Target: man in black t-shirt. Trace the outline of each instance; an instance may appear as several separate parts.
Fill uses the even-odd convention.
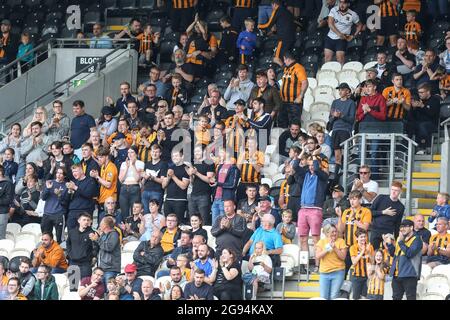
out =
[[[184,162],[183,153],[180,149],[172,152],[172,163],[168,167],[167,173],[163,180],[162,186],[166,191],[166,199],[164,205],[164,213],[166,216],[171,213],[176,213],[179,222],[182,223],[187,224],[187,219],[185,218],[185,214],[187,207],[187,191],[190,181]]]
[[[213,300],[213,287],[205,282],[205,271],[201,269],[196,269],[193,276],[194,281],[188,283],[185,287],[184,294],[184,298],[187,300]]]
[[[201,145],[197,145],[194,150],[194,164],[188,169],[188,173],[191,178],[192,186],[192,190],[189,202],[189,214],[199,213],[202,217],[204,224],[210,225],[211,196],[212,188],[209,184],[214,182],[215,169],[213,164],[206,163],[203,149]]]
[[[415,63],[415,56],[408,52],[405,38],[399,38],[397,41],[397,50],[392,58],[392,63],[396,68],[397,72],[403,75],[411,73],[414,69]]]
[[[142,198],[144,210],[144,214],[149,212],[149,204],[150,200],[156,199],[158,203],[162,203],[163,201],[164,190],[162,186],[163,179],[166,175],[168,167],[166,161],[161,160],[162,149],[160,145],[154,144],[151,148],[151,155],[152,161],[146,162],[145,167],[144,179],[145,183],[144,186],[144,190],[142,194]]]

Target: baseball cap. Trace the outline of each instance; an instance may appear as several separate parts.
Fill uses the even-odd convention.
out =
[[[370,68],[366,69],[366,72],[371,72],[378,73],[378,70],[377,69],[372,67],[373,68]]]
[[[10,20],[6,19],[3,19],[1,22],[2,25],[11,25],[11,24]]]
[[[264,196],[260,198],[259,201],[260,202],[264,201],[268,201],[271,202],[271,198],[267,196]]]
[[[332,191],[337,191],[344,192],[344,190],[343,186],[339,185],[335,185],[334,187],[333,185]]]
[[[125,267],[124,271],[126,272],[124,273],[132,273],[137,271],[137,268],[135,264],[127,264]]]
[[[113,115],[114,113],[114,108],[113,108],[109,106],[104,106],[101,111],[102,114]]]
[[[335,88],[338,89],[347,89],[351,91],[351,89],[349,85],[347,85],[349,84],[344,82],[340,84],[339,85],[339,86]]]
[[[116,134],[112,140],[114,141],[120,139],[124,139],[126,138],[124,134],[120,132]]]
[[[234,104],[235,105],[241,105],[245,106],[246,104],[244,100],[243,99],[239,99],[235,101]]]
[[[400,226],[404,226],[413,227],[414,225],[413,221],[406,219],[405,219],[401,222]]]

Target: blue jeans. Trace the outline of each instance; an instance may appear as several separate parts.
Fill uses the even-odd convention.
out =
[[[222,200],[217,199],[213,201],[213,202],[211,210],[212,214],[212,225],[214,225],[215,221],[219,216],[224,214],[224,201]]]
[[[270,17],[272,12],[272,8],[271,5],[261,5],[259,6],[258,7],[258,24],[266,24]]]
[[[156,199],[159,203],[159,204],[161,208],[163,197],[163,196],[160,192],[144,190],[142,193],[142,200],[144,211],[144,213],[149,213],[149,204],[150,200],[154,200]]]
[[[328,300],[337,298],[344,280],[345,270],[338,270],[338,271],[327,273],[320,273],[319,283],[320,285],[320,297]]]

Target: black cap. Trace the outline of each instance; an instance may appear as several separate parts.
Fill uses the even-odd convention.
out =
[[[406,219],[405,219],[401,222],[400,226],[407,226],[412,227],[414,226],[414,222],[410,220]]]
[[[120,132],[118,133],[114,136],[112,140],[114,141],[120,139],[124,139],[126,138],[124,134]]]
[[[339,86],[335,88],[338,89],[347,89],[351,91],[351,89],[349,85],[347,83],[343,82],[344,83],[339,84]]]
[[[246,104],[244,100],[243,99],[239,99],[235,101],[234,104],[234,105],[238,105],[237,104],[245,106]]]
[[[343,186],[339,185],[336,185],[332,187],[332,191],[337,191],[344,192],[344,190]]]
[[[110,106],[104,106],[101,111],[102,114],[113,115],[114,115],[115,111],[114,113],[114,108]]]
[[[4,19],[1,21],[1,25],[11,25],[11,24],[10,20],[6,19]]]
[[[272,201],[270,197],[266,196],[264,196],[260,198],[259,201],[260,202],[264,201],[268,201],[271,202]]]

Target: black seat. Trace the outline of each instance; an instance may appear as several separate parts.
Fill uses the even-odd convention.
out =
[[[167,41],[173,41],[178,42],[178,41],[180,37],[180,33],[178,32],[172,32],[168,33],[165,33],[162,40]]]
[[[57,35],[59,32],[59,28],[57,24],[45,24],[42,28],[41,33],[41,37],[43,37],[47,35],[48,34]]]
[[[216,32],[221,30],[221,28],[219,22],[220,18],[224,16],[226,14],[220,9],[215,9],[211,11],[210,11],[206,17],[205,21],[207,22],[208,26],[208,30],[212,32]]]
[[[215,80],[218,81],[223,79],[227,79],[228,81],[233,77],[233,73],[230,71],[226,71],[224,72],[220,72],[215,75]]]
[[[108,9],[116,9],[117,7],[117,1],[115,0],[101,0],[101,4],[103,8]]]
[[[430,39],[428,43],[428,47],[438,51],[439,52],[443,51],[445,48],[445,42],[443,37],[438,38]]]
[[[30,12],[35,9],[41,7],[41,0],[25,0],[24,3],[26,7],[27,7]]]
[[[9,260],[8,258],[4,256],[0,256],[0,265],[1,263],[6,271],[9,267]]]
[[[171,62],[173,50],[174,46],[175,48],[176,42],[174,41],[165,41],[160,43],[160,61],[161,63],[166,62]]]
[[[304,46],[304,50],[303,53],[306,54],[318,54],[323,51],[322,48],[322,40],[315,37],[312,38],[307,40]]]
[[[123,9],[136,9],[136,0],[120,0],[120,8]]]
[[[308,55],[304,56],[300,59],[300,63],[303,65],[310,63],[315,63],[316,65],[319,61],[319,56],[315,54],[311,54],[313,55]]]
[[[155,0],[140,0],[139,3],[139,7],[143,9],[154,9],[155,4]]]
[[[203,102],[204,96],[205,95],[195,95],[190,99],[192,104],[201,104]]]
[[[17,257],[13,257],[9,262],[9,270],[14,273],[19,272],[19,268],[21,259],[25,259],[25,258],[29,259],[31,257],[23,256],[15,256]]]
[[[22,5],[22,0],[7,0],[6,3],[7,4],[11,7],[18,6]]]
[[[92,24],[99,23],[101,20],[101,12],[99,11],[89,11],[84,15],[84,19],[83,19],[85,24]]]

